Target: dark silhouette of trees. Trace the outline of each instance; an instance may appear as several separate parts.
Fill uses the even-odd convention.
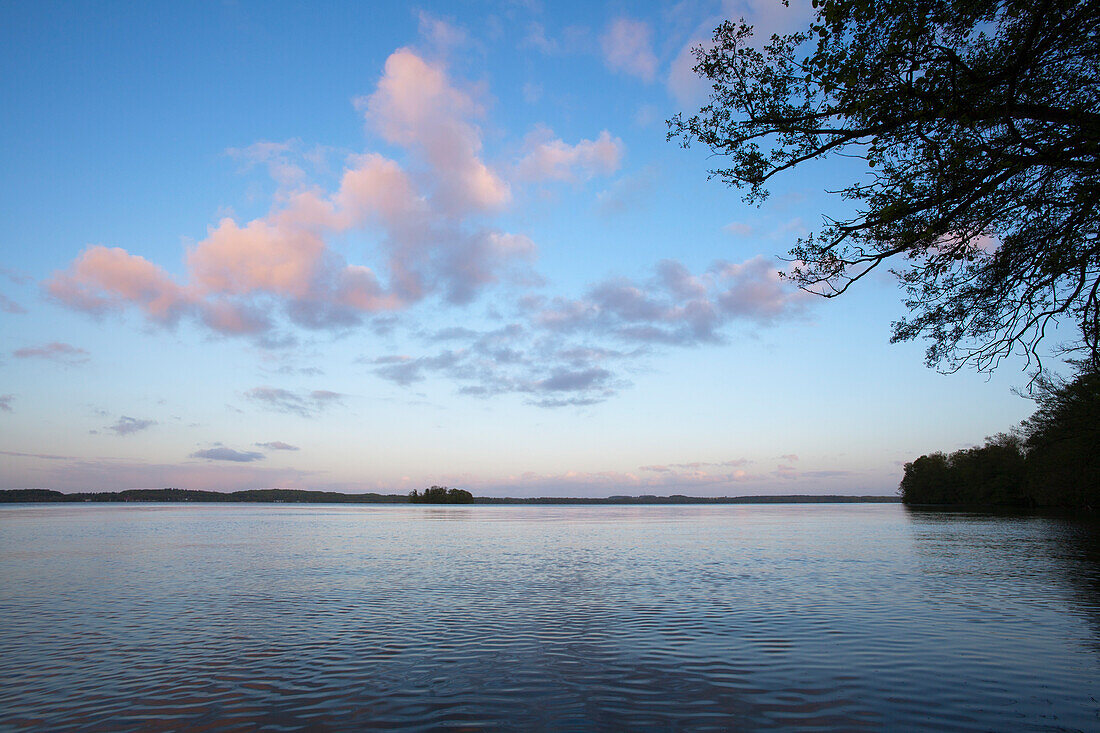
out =
[[[1042,377],[1039,384],[1038,411],[1022,425],[1026,440],[1028,466],[1027,486],[1030,494],[1046,497],[1049,502],[1061,505],[1100,508],[1100,373],[1092,371],[1069,382]]]
[[[46,489],[12,489],[0,491],[0,503],[31,502],[59,502],[65,500],[65,495],[60,492]]]
[[[989,440],[985,446],[961,450],[948,455],[937,453],[923,456],[906,465],[899,491],[905,503],[926,504],[965,504],[1011,506],[1025,506],[1031,503],[1024,492],[1025,476],[1022,443],[1018,437],[1002,434]]]
[[[696,72],[714,84],[710,102],[694,116],[669,119],[669,136],[688,146],[697,140],[729,163],[710,172],[728,184],[747,190],[746,201],[761,202],[771,177],[812,160],[841,155],[864,160],[868,173],[842,186],[837,193],[855,204],[856,215],[844,220],[827,219],[821,230],[801,240],[790,252],[797,264],[790,277],[802,288],[833,298],[880,265],[891,266],[906,293],[910,316],[894,325],[892,341],[928,338],[927,363],[952,371],[966,364],[990,371],[1015,350],[1038,360],[1038,344],[1058,321],[1075,322],[1079,336],[1065,346],[1096,371],[1100,366],[1100,4],[1093,0],[814,0],[815,17],[805,31],[773,38],[763,49],[751,46],[751,25],[726,21],[715,31],[713,46],[696,48]]]
[[[409,502],[414,503],[451,504],[464,504],[473,502],[473,495],[468,491],[460,489],[435,486],[431,486],[421,494],[415,489],[409,495]]]
[[[905,464],[903,477],[899,487],[899,494],[906,504],[955,504],[962,503],[953,477],[949,458],[942,451],[926,455],[923,455],[911,462]]]
[[[904,502],[910,504],[957,504],[1078,508],[1100,508],[1100,372],[1085,372],[1068,381],[1041,376],[1038,381],[1037,411],[1014,434],[1002,434],[989,439],[984,446],[957,451],[949,455],[938,453],[922,456],[907,465],[898,491]]]

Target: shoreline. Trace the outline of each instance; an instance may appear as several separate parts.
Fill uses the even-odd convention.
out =
[[[227,492],[169,489],[134,489],[116,492],[90,492],[66,493],[44,489],[0,489],[0,503],[243,503],[354,504],[411,504],[407,495],[389,494],[347,494],[332,492],[278,489],[268,489]],[[643,495],[637,496],[583,497],[474,497],[472,501],[462,505],[696,505],[703,504],[793,504],[902,503],[898,496],[866,495],[761,495],[726,497],[697,497],[682,495],[661,496]],[[457,506],[461,504],[428,504],[435,506]]]

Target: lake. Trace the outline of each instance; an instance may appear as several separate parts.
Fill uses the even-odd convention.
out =
[[[729,730],[733,729],[1098,730],[1100,723],[1100,534],[1095,526],[1066,520],[920,512],[894,505],[537,506],[30,504],[0,506],[0,727],[50,730],[313,729]]]

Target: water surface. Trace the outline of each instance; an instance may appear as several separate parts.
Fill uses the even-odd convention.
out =
[[[0,727],[65,730],[440,728],[566,730],[706,730],[753,729],[1097,730],[1100,725],[1100,545],[1092,527],[1063,520],[911,512],[898,505],[585,506],[109,505],[12,505],[0,509]]]

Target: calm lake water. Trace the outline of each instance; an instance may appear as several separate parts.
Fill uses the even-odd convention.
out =
[[[564,730],[895,729],[956,730],[1099,730],[1100,717],[1100,540],[1094,527],[1062,520],[911,512],[898,505],[463,507],[228,504],[224,505],[11,505],[0,508],[0,727],[65,730],[442,728]]]

